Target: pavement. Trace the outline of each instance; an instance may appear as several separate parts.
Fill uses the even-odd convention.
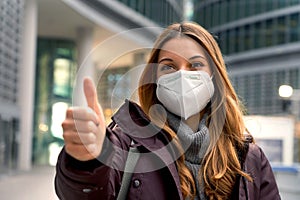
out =
[[[29,171],[22,171],[14,172],[0,176],[0,200],[58,200],[55,193],[54,186],[54,182],[55,168],[51,166],[35,166]]]

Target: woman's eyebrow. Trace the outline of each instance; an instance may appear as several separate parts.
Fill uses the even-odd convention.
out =
[[[189,58],[189,60],[191,60],[199,58],[205,59],[205,57],[200,55],[196,55]]]
[[[174,61],[170,58],[163,58],[157,62],[160,63],[164,61]]]

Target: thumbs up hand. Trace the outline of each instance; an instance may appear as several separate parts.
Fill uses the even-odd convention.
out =
[[[84,78],[84,93],[87,101],[88,107],[71,107],[67,110],[66,114],[66,118],[62,124],[63,130],[63,134],[65,145],[65,149],[67,153],[76,159],[82,161],[86,161],[91,160],[99,156],[102,150],[103,143],[105,136],[105,131],[106,129],[104,117],[101,106],[98,102],[97,92],[92,80],[88,78]]]

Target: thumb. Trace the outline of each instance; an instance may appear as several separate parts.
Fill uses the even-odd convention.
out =
[[[98,102],[98,98],[96,88],[94,84],[92,79],[88,78],[85,78],[84,81],[83,86],[85,96],[88,106],[89,107],[95,111],[98,115],[102,113],[101,110],[100,106]]]

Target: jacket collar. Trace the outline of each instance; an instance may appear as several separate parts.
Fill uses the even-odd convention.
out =
[[[147,116],[137,104],[128,100],[125,101],[125,102],[120,108],[117,112],[112,118],[119,126],[122,130],[123,132],[127,134],[131,137],[138,140],[142,140],[151,138],[161,131],[159,127],[155,126],[148,118]]]

